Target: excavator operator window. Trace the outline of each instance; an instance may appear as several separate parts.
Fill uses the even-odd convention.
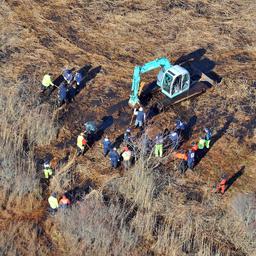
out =
[[[183,82],[182,89],[183,90],[187,89],[189,86],[189,75],[187,74],[185,74],[183,78]]]
[[[172,82],[173,78],[170,74],[166,73],[166,74],[163,81],[163,90],[167,92],[168,93],[170,93],[170,89]]]
[[[172,91],[172,95],[179,93],[182,89],[181,87],[182,83],[181,85],[182,77],[182,75],[178,75],[180,76],[177,76],[173,84]]]

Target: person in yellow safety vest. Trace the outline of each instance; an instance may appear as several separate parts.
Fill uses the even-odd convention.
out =
[[[49,198],[48,197],[48,202],[50,206],[51,210],[54,210],[52,211],[56,212],[59,206],[57,198],[57,195],[54,191],[54,194],[53,192]]]
[[[208,150],[210,148],[210,144],[212,136],[211,132],[208,128],[204,128],[205,134],[205,145]]]
[[[42,93],[46,90],[51,86],[55,86],[51,79],[51,75],[50,77],[51,74],[47,74],[45,75],[44,76],[42,82],[42,91],[41,91]]]
[[[155,147],[155,157],[162,157],[163,155],[163,141],[164,143],[163,137],[162,135],[158,135],[156,136]]]
[[[200,149],[200,150],[204,149],[205,145],[205,139],[201,137],[200,138],[198,144],[198,149]]]
[[[49,162],[45,162],[44,165],[44,175],[46,179],[48,179],[53,175],[53,171],[51,167],[50,166]]]
[[[86,138],[85,140],[84,135],[85,134],[81,133],[80,134],[77,138],[77,155],[78,157],[81,153],[82,155],[84,154],[85,146],[87,143]]]
[[[123,159],[123,163],[125,168],[125,170],[129,169],[131,165],[131,161],[132,153],[127,146],[125,148],[124,146],[124,151],[121,155]]]

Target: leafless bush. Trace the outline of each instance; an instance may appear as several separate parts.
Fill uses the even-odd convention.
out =
[[[112,204],[108,207],[99,200],[95,198],[90,198],[84,200],[84,201],[68,210],[59,212],[55,219],[59,221],[60,224],[58,228],[60,230],[55,234],[56,242],[61,241],[61,238],[69,242],[68,246],[61,246],[63,253],[68,253],[68,255],[110,255],[108,254],[117,255],[126,255],[130,252],[132,252],[137,243],[138,239],[132,232],[123,222],[123,217],[124,219],[126,209],[122,209],[119,205],[114,205]]]
[[[32,191],[38,191],[39,188],[38,183],[38,179],[36,179],[36,173],[34,161],[34,146],[47,144],[56,134],[56,129],[52,120],[51,119],[51,114],[41,107],[33,109],[30,111],[27,110],[27,106],[23,104],[15,94],[7,98],[1,97],[2,107],[0,113],[1,119],[0,128],[1,126],[0,137],[0,152],[2,160],[1,164],[2,184],[3,190],[9,190],[13,196],[23,195]]]
[[[0,234],[0,254],[5,256],[20,255],[48,255],[50,252],[50,247],[45,246],[38,238],[38,234],[37,230],[34,225],[25,220],[18,222],[14,222],[14,221],[6,223],[4,229],[1,229]]]
[[[27,218],[36,221],[42,217],[42,196],[35,164],[35,146],[48,144],[51,139],[56,136],[56,128],[49,112],[43,107],[36,107],[28,112],[29,99],[26,105],[13,90],[9,92],[8,98],[3,93],[0,97],[1,106],[0,113],[1,122],[0,123],[0,178],[1,176],[0,185],[1,205],[6,235],[1,234],[0,246],[2,255],[12,255],[17,254],[26,255],[30,253],[49,252],[43,245],[39,245],[37,239],[37,231],[34,225],[27,223]]]

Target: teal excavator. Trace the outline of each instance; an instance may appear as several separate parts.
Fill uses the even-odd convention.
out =
[[[209,83],[212,84],[212,80],[203,74],[201,74],[201,80],[194,80],[190,78],[200,72],[191,66],[189,69],[189,71],[185,68],[179,65],[172,65],[167,58],[163,57],[147,63],[142,66],[135,66],[133,75],[133,79],[130,98],[128,103],[133,107],[140,104],[140,100],[139,98],[142,92],[145,85],[141,80],[141,74],[145,73],[157,68],[160,68],[160,71],[157,76],[157,89],[160,89],[162,93],[165,97],[165,104],[174,104],[194,96],[203,92],[209,88]]]

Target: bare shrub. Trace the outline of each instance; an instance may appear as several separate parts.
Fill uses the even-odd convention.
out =
[[[59,225],[56,237],[59,240],[55,240],[56,243],[60,242],[63,253],[70,255],[126,255],[130,252],[132,252],[137,243],[138,238],[122,222],[124,215],[125,209],[123,209],[118,205],[111,204],[109,208],[96,198],[85,199],[82,203],[66,211],[59,211],[59,212],[55,219],[59,221]],[[62,246],[63,241],[69,241],[68,246]]]
[[[3,217],[3,226],[6,233],[1,232],[0,249],[2,255],[13,255],[17,254],[24,255],[40,253],[44,254],[49,252],[45,245],[37,241],[37,231],[36,226],[32,223],[28,223],[28,220],[35,222],[39,221],[44,214],[43,210],[44,206],[39,180],[35,164],[35,146],[48,144],[56,135],[56,129],[50,113],[44,106],[32,108],[28,112],[28,107],[31,103],[32,97],[25,102],[21,100],[13,89],[7,97],[1,94],[0,99],[1,104],[0,115],[1,120],[0,125],[0,195],[2,199],[0,204],[2,211],[0,221]]]
[[[5,223],[5,227],[0,232],[0,254],[5,256],[22,255],[49,255],[50,251],[50,247],[45,246],[38,238],[38,233],[36,228],[35,230],[35,225],[26,221],[15,222]]]

